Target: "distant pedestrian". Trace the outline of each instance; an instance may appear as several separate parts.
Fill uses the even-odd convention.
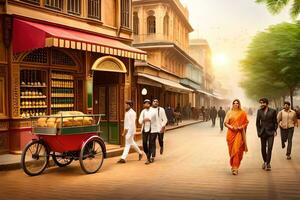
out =
[[[278,126],[277,119],[277,115],[276,110],[273,109],[268,106],[269,102],[267,98],[262,98],[259,100],[261,107],[260,105],[260,109],[257,111],[256,122],[257,134],[261,141],[261,151],[264,163],[263,162],[262,169],[269,171],[271,170],[271,166],[270,162],[271,162],[272,151],[274,140],[274,135],[275,137],[277,135],[276,131]]]
[[[125,147],[122,155],[120,161],[119,159],[118,163],[125,163],[126,157],[127,157],[131,146],[133,146],[133,147],[139,155],[139,158],[137,159],[141,160],[142,158],[142,153],[138,146],[135,142],[134,140],[134,136],[136,132],[136,113],[133,109],[133,103],[131,100],[127,100],[126,103],[125,107],[126,111],[124,121],[124,129],[122,134],[123,138],[125,135]]]
[[[215,127],[215,124],[217,115],[217,111],[215,107],[216,106],[212,107],[210,111],[210,115],[212,122],[212,126]]]
[[[292,143],[293,136],[295,127],[298,127],[298,122],[297,118],[295,110],[294,112],[290,107],[290,102],[286,101],[284,103],[284,109],[279,112],[277,116],[277,120],[280,128],[281,134],[281,138],[282,148],[285,148],[285,143],[288,142],[287,150],[286,155],[288,160],[290,160],[291,159]]]
[[[237,175],[243,156],[245,150],[247,153],[248,149],[246,139],[246,131],[248,123],[248,120],[246,112],[241,109],[241,105],[239,100],[237,99],[235,100],[234,100],[232,105],[232,109],[227,112],[225,119],[225,125],[228,129],[227,134],[227,142],[229,151],[230,159],[231,170],[233,175]]]
[[[164,109],[165,108],[159,107],[159,102],[158,98],[154,98],[152,102],[152,108],[157,115],[158,121],[158,139],[160,147],[160,153],[162,156],[164,149],[164,140],[163,142],[165,130],[168,120],[166,116],[166,113]],[[153,156],[154,158],[156,154],[156,149]]]
[[[158,130],[158,120],[157,115],[154,111],[154,110],[150,108],[151,104],[151,102],[149,99],[145,99],[144,102],[144,108],[141,113],[138,121],[142,126],[142,131],[143,145],[144,151],[147,156],[147,160],[145,164],[149,164],[155,161],[153,156],[154,156],[156,148],[156,138],[159,131]]]
[[[218,116],[220,121],[220,130],[223,131],[224,121],[226,113],[225,112],[221,106],[218,112]]]

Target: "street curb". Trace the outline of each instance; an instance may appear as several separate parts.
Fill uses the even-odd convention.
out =
[[[0,164],[0,171],[5,171],[21,169],[21,164],[19,161],[18,163]],[[107,158],[117,157],[122,155],[124,148],[125,147],[120,147],[122,148],[113,149],[108,151],[107,154]],[[192,122],[188,124],[174,126],[174,127],[167,128],[166,131],[168,131],[178,129],[183,127],[192,125],[203,122],[204,121],[198,121]],[[52,159],[51,161],[50,159],[48,168],[49,167],[55,166],[55,165]],[[131,148],[129,153],[131,153],[135,152],[134,149]],[[140,146],[138,147],[142,150],[143,149],[142,146]]]

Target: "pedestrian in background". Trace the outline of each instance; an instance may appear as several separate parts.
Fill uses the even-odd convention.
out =
[[[274,140],[274,135],[275,137],[277,135],[276,131],[278,126],[277,119],[277,115],[276,110],[273,109],[268,106],[269,102],[267,98],[262,98],[259,100],[261,107],[260,105],[260,109],[257,111],[256,122],[257,134],[261,141],[261,151],[264,163],[263,162],[262,169],[269,171],[271,170],[271,166],[270,162],[271,162],[272,151]]]
[[[221,106],[218,112],[218,116],[220,121],[220,130],[223,131],[224,121],[226,114],[222,107]]]
[[[159,106],[159,102],[158,98],[154,98],[152,102],[152,108],[157,115],[158,121],[158,134],[157,134],[160,147],[160,153],[162,156],[164,149],[164,143],[163,139],[164,139],[165,128],[167,124],[168,121],[166,115],[164,108],[163,108]],[[153,157],[155,157],[156,153],[156,151],[155,149]]]
[[[210,114],[210,115],[212,122],[212,127],[215,127],[215,124],[217,115],[217,111],[214,105],[211,109]]]
[[[294,131],[294,127],[298,127],[298,122],[296,114],[296,112],[291,109],[290,106],[290,102],[286,101],[284,103],[284,109],[283,109],[279,112],[277,116],[277,120],[279,125],[281,134],[281,138],[282,148],[284,149],[286,145],[285,144],[287,141],[288,143],[286,155],[288,160],[291,160],[292,142]]]
[[[241,162],[241,161],[243,157],[244,151],[247,151],[246,134],[246,129],[248,124],[248,120],[246,112],[241,109],[241,105],[240,101],[237,99],[233,101],[232,105],[232,109],[227,112],[225,119],[225,125],[228,129],[226,138],[229,151],[230,159],[231,170],[233,175],[237,175]]]
[[[125,163],[131,146],[133,146],[133,147],[139,155],[138,161],[142,159],[142,153],[138,146],[135,142],[134,140],[134,136],[136,132],[136,113],[133,109],[133,101],[130,100],[126,101],[126,102],[125,108],[126,110],[124,121],[124,129],[122,134],[123,138],[125,135],[125,147],[122,155],[120,161],[119,159],[118,163]]]

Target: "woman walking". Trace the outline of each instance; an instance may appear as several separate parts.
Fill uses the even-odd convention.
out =
[[[229,151],[230,159],[230,164],[232,168],[232,174],[237,176],[240,165],[240,164],[243,157],[243,153],[248,151],[246,140],[246,130],[248,123],[247,115],[246,112],[241,109],[241,105],[239,100],[235,98],[232,105],[232,109],[228,111],[226,115],[224,125],[228,128],[227,135],[227,142]]]

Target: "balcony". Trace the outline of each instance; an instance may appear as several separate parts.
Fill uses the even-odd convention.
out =
[[[135,45],[139,44],[154,43],[171,43],[175,44],[180,48],[187,53],[189,52],[188,49],[188,44],[185,44],[176,39],[174,39],[169,35],[161,34],[155,33],[157,34],[144,34],[134,35],[133,37],[134,41],[133,44]]]

